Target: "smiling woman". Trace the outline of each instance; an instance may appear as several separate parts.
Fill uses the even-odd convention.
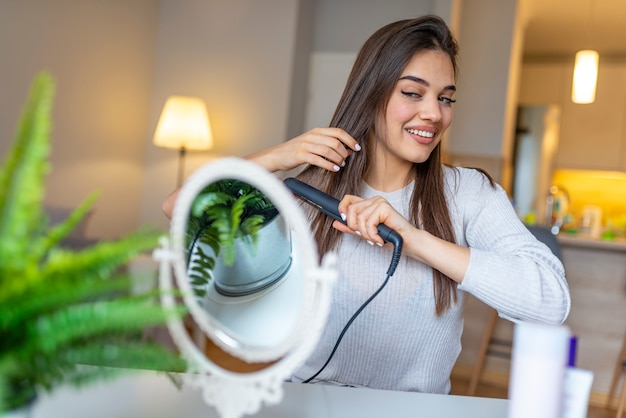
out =
[[[570,300],[562,265],[544,244],[538,242],[519,220],[504,190],[481,171],[444,166],[441,161],[441,142],[452,121],[456,78],[457,44],[446,24],[434,15],[390,23],[377,31],[362,46],[329,127],[314,129],[281,144],[247,157],[272,172],[305,167],[297,178],[340,200],[338,209],[346,225],[317,212],[308,213],[321,255],[335,250],[339,254],[341,277],[334,289],[334,302],[325,332],[315,352],[293,376],[293,381],[314,381],[397,390],[450,393],[450,372],[460,351],[464,293],[472,293],[510,319],[561,323],[569,312]],[[381,223],[400,234],[404,243],[402,257],[392,280],[379,292],[391,251],[376,231]]]

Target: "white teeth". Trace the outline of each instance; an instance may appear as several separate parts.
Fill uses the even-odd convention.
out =
[[[411,133],[409,134],[418,135],[423,137],[432,138],[434,135],[434,133],[432,132],[422,130],[412,129],[407,129],[407,132]]]

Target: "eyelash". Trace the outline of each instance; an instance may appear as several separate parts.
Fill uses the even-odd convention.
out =
[[[448,98],[449,97],[440,96],[437,100],[445,104],[451,104],[456,103],[456,99]],[[414,98],[421,98],[422,96],[418,93],[410,92],[406,91],[402,91],[402,94],[409,97]]]

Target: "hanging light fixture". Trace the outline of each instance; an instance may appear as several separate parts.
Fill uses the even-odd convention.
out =
[[[595,102],[598,72],[599,55],[597,51],[589,49],[584,49],[577,52],[575,58],[572,86],[572,94],[571,98],[573,103],[582,104],[587,104]],[[590,0],[589,13],[589,22],[587,22],[587,42],[589,42],[592,19],[593,4]]]
[[[581,50],[576,53],[575,65],[574,67],[572,91],[572,102],[579,104],[586,104],[593,103],[595,100],[597,81],[599,56],[598,52],[593,50]]]

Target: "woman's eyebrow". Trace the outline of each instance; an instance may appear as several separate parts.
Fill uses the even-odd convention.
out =
[[[423,79],[415,76],[409,75],[408,75],[401,77],[400,80],[409,80],[425,86],[430,88],[430,83]],[[448,85],[450,86],[446,86],[441,90],[444,91],[456,91],[456,86],[454,85]]]

